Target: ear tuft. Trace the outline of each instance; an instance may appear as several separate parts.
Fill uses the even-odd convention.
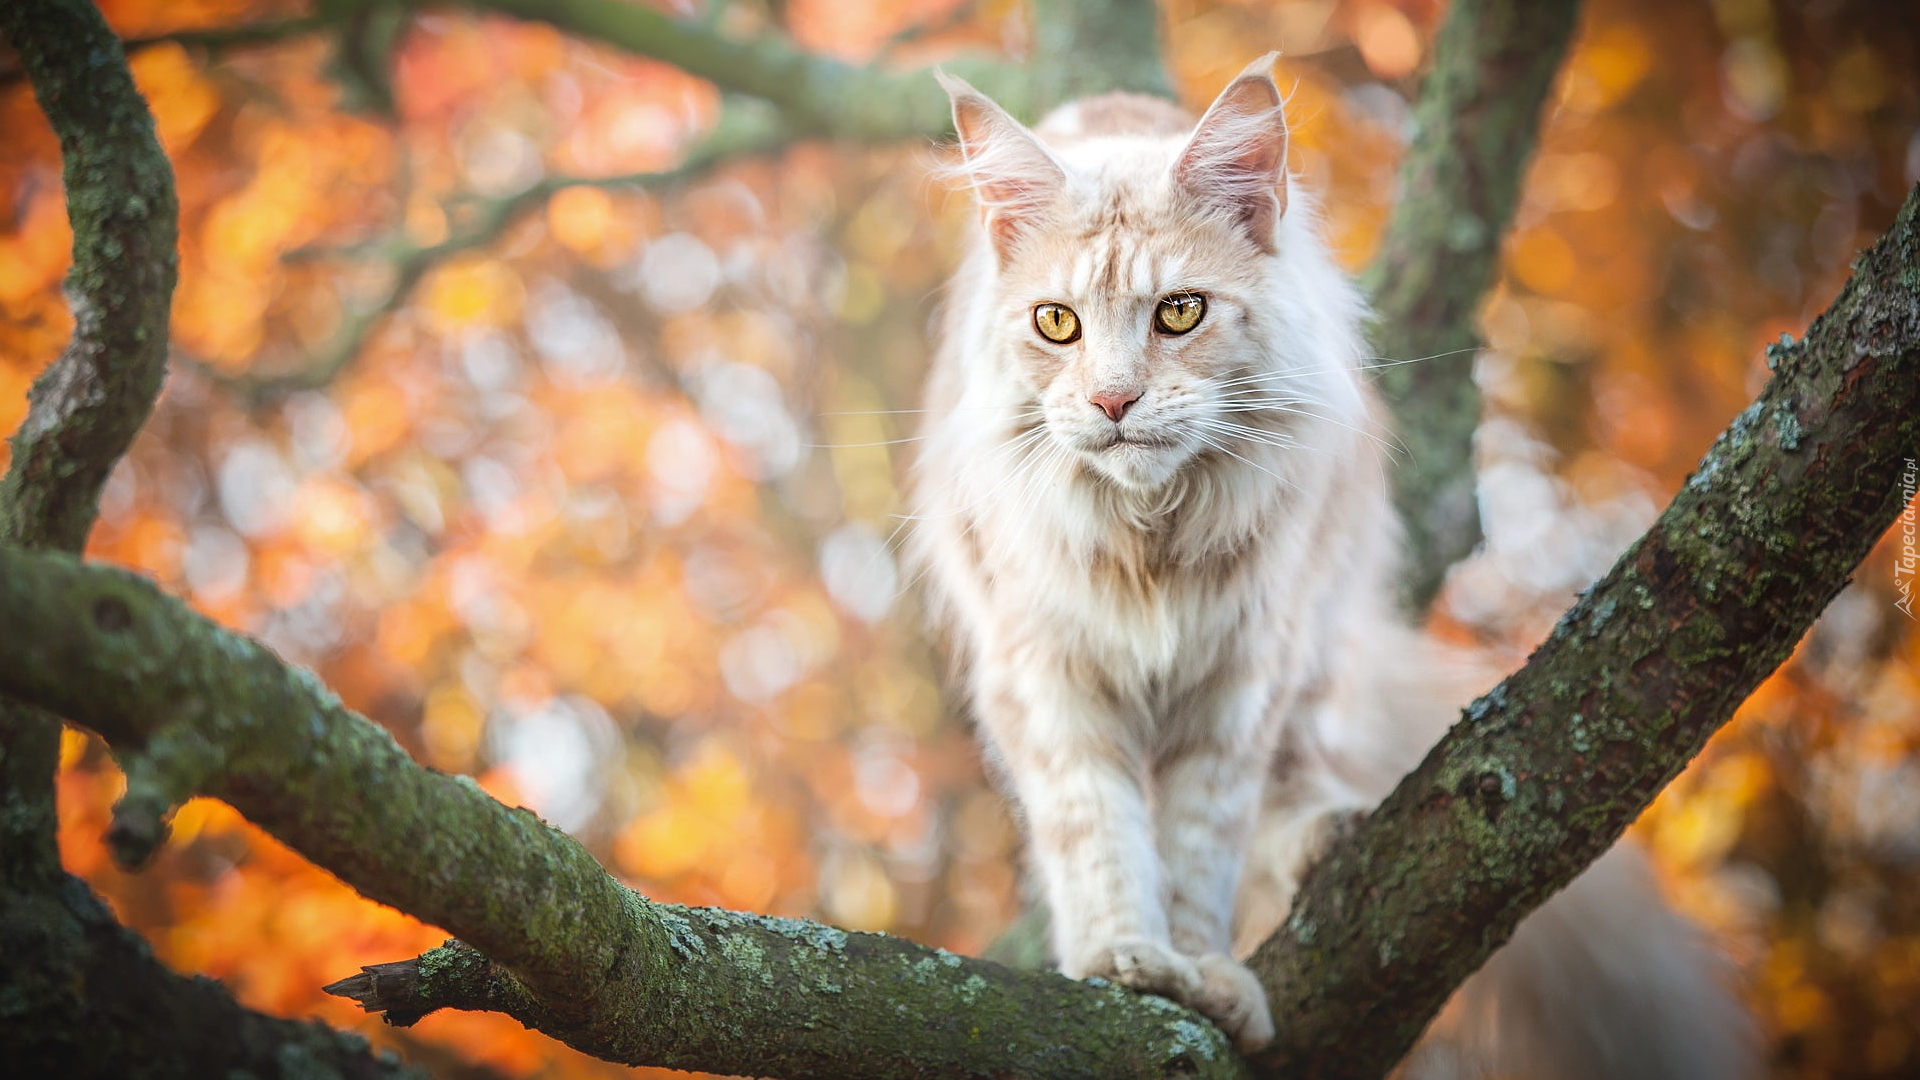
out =
[[[1264,250],[1273,250],[1273,228],[1286,209],[1285,169],[1288,140],[1282,97],[1269,72],[1277,54],[1270,53],[1253,62],[1222,91],[1200,121],[1174,167],[1174,180],[1204,203],[1227,211],[1239,222],[1249,238]]]
[[[968,184],[973,191],[994,248],[1004,261],[1021,236],[1030,230],[1053,203],[1066,183],[1064,169],[1037,137],[993,101],[960,78],[936,70],[935,75],[950,96]]]

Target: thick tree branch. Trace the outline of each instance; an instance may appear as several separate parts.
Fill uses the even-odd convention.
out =
[[[1904,506],[1897,476],[1920,445],[1920,188],[1914,190],[1889,232],[1856,262],[1854,277],[1801,344],[1768,350],[1776,371],[1764,394],[1721,435],[1669,508],[1567,614],[1521,670],[1479,701],[1361,828],[1308,876],[1288,921],[1253,958],[1282,1022],[1280,1040],[1258,1062],[1265,1071],[1294,1078],[1376,1080],[1404,1054],[1453,989],[1508,937],[1519,920],[1605,851],[1792,648]]]
[[[107,736],[129,776],[111,836],[121,857],[136,860],[160,840],[167,811],[193,793],[217,796],[365,894],[450,930],[486,957],[480,966],[450,963],[467,952],[439,950],[422,958],[410,1015],[443,1005],[496,1007],[584,1051],[614,1061],[783,1077],[1093,1077],[1238,1076],[1243,1068],[1218,1031],[1192,1013],[1156,998],[960,957],[881,935],[847,933],[817,924],[652,903],[619,885],[572,839],[488,797],[471,780],[433,772],[412,762],[384,730],[347,710],[307,673],[287,667],[267,650],[190,612],[140,577],[55,556],[0,547],[0,633],[19,645],[0,651],[0,690],[36,700]]]
[[[1479,543],[1480,531],[1475,494],[1472,437],[1480,416],[1480,399],[1472,377],[1479,308],[1498,268],[1502,245],[1537,136],[1543,102],[1571,36],[1579,0],[1457,0],[1450,4],[1432,49],[1434,61],[1414,109],[1414,136],[1400,171],[1400,195],[1366,282],[1378,317],[1372,336],[1378,355],[1397,360],[1431,358],[1383,368],[1378,381],[1392,408],[1394,430],[1409,452],[1394,474],[1395,501],[1406,530],[1407,565],[1402,594],[1410,610],[1421,611],[1438,590],[1449,567]]]

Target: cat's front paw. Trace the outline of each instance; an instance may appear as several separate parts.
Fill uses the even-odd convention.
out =
[[[1275,1030],[1264,989],[1250,970],[1225,954],[1209,952],[1195,962],[1201,978],[1201,986],[1194,997],[1186,1001],[1190,1006],[1212,1019],[1242,1052],[1251,1052],[1264,1046],[1274,1038]]]
[[[1122,938],[1095,948],[1077,962],[1062,966],[1065,973],[1078,977],[1102,977],[1140,991],[1158,994],[1187,1004],[1200,991],[1203,981],[1200,969],[1192,959],[1175,951],[1168,945],[1141,938]]]
[[[1095,949],[1076,964],[1068,965],[1068,973],[1080,977],[1099,976],[1140,991],[1171,998],[1209,1017],[1243,1053],[1257,1050],[1272,1040],[1275,1031],[1264,990],[1250,970],[1223,953],[1209,953],[1193,959],[1168,946],[1144,939],[1122,939]]]

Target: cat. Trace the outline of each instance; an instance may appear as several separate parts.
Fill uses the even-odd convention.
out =
[[[1283,919],[1300,871],[1342,816],[1375,805],[1438,737],[1471,691],[1449,659],[1396,616],[1391,597],[1398,547],[1378,405],[1362,371],[1364,304],[1319,239],[1316,206],[1287,171],[1287,126],[1269,55],[1232,80],[1198,122],[1169,102],[1119,93],[1063,105],[1031,131],[965,82],[943,75],[979,220],[975,243],[952,281],[927,388],[922,448],[912,469],[910,554],[925,576],[931,622],[948,640],[991,767],[1016,802],[1051,923],[1052,955],[1068,977],[1098,976],[1186,1003],[1211,1018],[1244,1050],[1269,1042],[1274,1026],[1261,985],[1238,960]],[[1729,1078],[1752,1072],[1751,1036],[1687,926],[1661,908],[1635,852],[1620,848],[1522,926],[1513,943],[1463,990],[1409,1066],[1436,1078],[1495,1068],[1526,1075]],[[1491,1026],[1493,1012],[1546,1017],[1536,1038]],[[1570,991],[1572,1002],[1508,1000],[1503,987],[1538,996],[1542,987]],[[1618,1015],[1593,1023],[1612,995]]]

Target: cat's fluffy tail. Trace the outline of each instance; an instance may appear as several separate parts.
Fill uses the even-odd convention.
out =
[[[1530,1080],[1750,1080],[1761,1075],[1759,1043],[1751,1017],[1726,986],[1726,966],[1698,931],[1670,910],[1660,899],[1642,851],[1629,842],[1617,846],[1561,893],[1521,922],[1510,942],[1462,987],[1399,1073],[1404,1080],[1478,1080],[1489,1076]]]

